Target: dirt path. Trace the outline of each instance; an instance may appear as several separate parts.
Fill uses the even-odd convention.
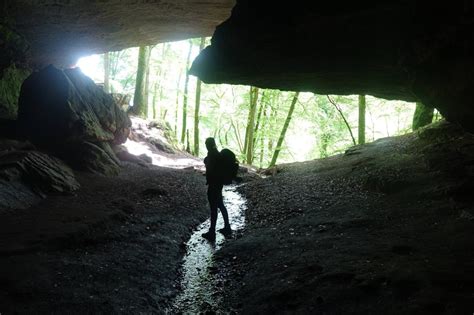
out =
[[[471,314],[474,310],[474,205],[472,195],[474,184],[474,136],[463,133],[451,126],[442,125],[419,134],[380,140],[368,145],[350,150],[346,154],[326,159],[282,166],[278,175],[247,184],[242,191],[249,201],[247,213],[247,228],[242,238],[228,243],[217,255],[218,269],[226,272],[228,278],[224,284],[224,311],[246,314]]]
[[[195,227],[208,216],[204,177],[194,170],[178,170],[154,167],[150,169],[127,163],[121,174],[112,178],[82,174],[77,174],[82,187],[76,196],[60,196],[48,198],[33,208],[2,215],[0,219],[0,310],[2,314],[17,313],[127,313],[161,313],[168,307],[172,297],[176,295],[179,282],[178,271],[185,248],[184,244]]]

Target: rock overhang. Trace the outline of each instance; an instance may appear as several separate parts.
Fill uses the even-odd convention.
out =
[[[288,90],[310,91],[320,94],[368,94],[383,98],[423,102],[429,106],[436,107],[449,120],[460,123],[469,130],[474,130],[474,110],[471,105],[470,92],[474,86],[474,6],[462,0],[452,1],[448,4],[423,1],[376,1],[368,0],[355,2],[337,1],[327,2],[296,0],[290,4],[276,3],[271,6],[260,1],[238,0],[230,18],[216,28],[211,44],[194,61],[191,72],[207,83],[221,83],[244,84]]]
[[[190,0],[105,0],[97,1],[75,0],[7,0],[4,6],[4,14],[9,20],[14,21],[14,28],[30,44],[30,54],[29,58],[33,66],[38,67],[52,63],[59,66],[68,66],[74,64],[79,57],[90,54],[117,50],[142,45],[150,45],[162,42],[212,35],[216,26],[228,17],[235,2],[234,0],[212,0],[208,1]]]
[[[4,13],[15,22],[15,29],[30,45],[29,61],[35,68],[51,63],[62,66],[72,65],[79,56],[186,38],[211,35],[215,27],[229,16],[232,8],[232,15],[215,30],[211,45],[195,61],[191,72],[209,83],[247,84],[262,87],[315,92],[321,94],[368,94],[384,98],[423,102],[438,109],[448,120],[459,123],[473,131],[474,111],[471,107],[470,92],[474,84],[474,47],[474,6],[466,1],[454,0],[448,4],[423,1],[379,1],[367,0],[355,2],[335,1],[327,2],[296,0],[290,3],[238,0],[234,8],[235,1],[225,0],[206,1],[186,0],[121,0],[86,1],[82,0],[11,0],[6,2]]]

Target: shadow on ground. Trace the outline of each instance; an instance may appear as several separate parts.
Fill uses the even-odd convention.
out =
[[[441,123],[406,136],[382,139],[370,144],[352,148],[342,155],[309,162],[282,165],[275,176],[249,183],[242,190],[248,199],[247,228],[243,237],[227,244],[217,255],[219,269],[226,271],[224,304],[226,310],[246,314],[296,313],[301,314],[471,314],[474,308],[474,213],[472,193],[474,185],[474,136],[463,132],[451,124]]]

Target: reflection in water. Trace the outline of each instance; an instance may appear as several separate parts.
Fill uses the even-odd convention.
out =
[[[202,233],[207,232],[210,224],[210,219],[200,225],[187,243],[187,253],[184,258],[182,270],[183,274],[181,285],[182,291],[177,297],[173,304],[173,312],[181,312],[187,314],[195,314],[210,307],[215,308],[218,303],[218,298],[214,288],[213,275],[208,268],[213,266],[213,254],[222,247],[225,239],[220,233],[217,233],[215,243],[211,243],[201,237]],[[245,224],[245,217],[244,217],[246,206],[244,198],[237,192],[235,186],[224,187],[223,195],[226,207],[229,213],[229,218],[234,232],[243,228]],[[224,224],[220,214],[217,223],[217,229],[221,228]]]

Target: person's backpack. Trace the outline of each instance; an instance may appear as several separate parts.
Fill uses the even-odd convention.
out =
[[[222,149],[220,152],[220,172],[221,176],[222,184],[227,185],[232,184],[232,180],[236,178],[239,168],[239,164],[234,153],[228,149]]]

